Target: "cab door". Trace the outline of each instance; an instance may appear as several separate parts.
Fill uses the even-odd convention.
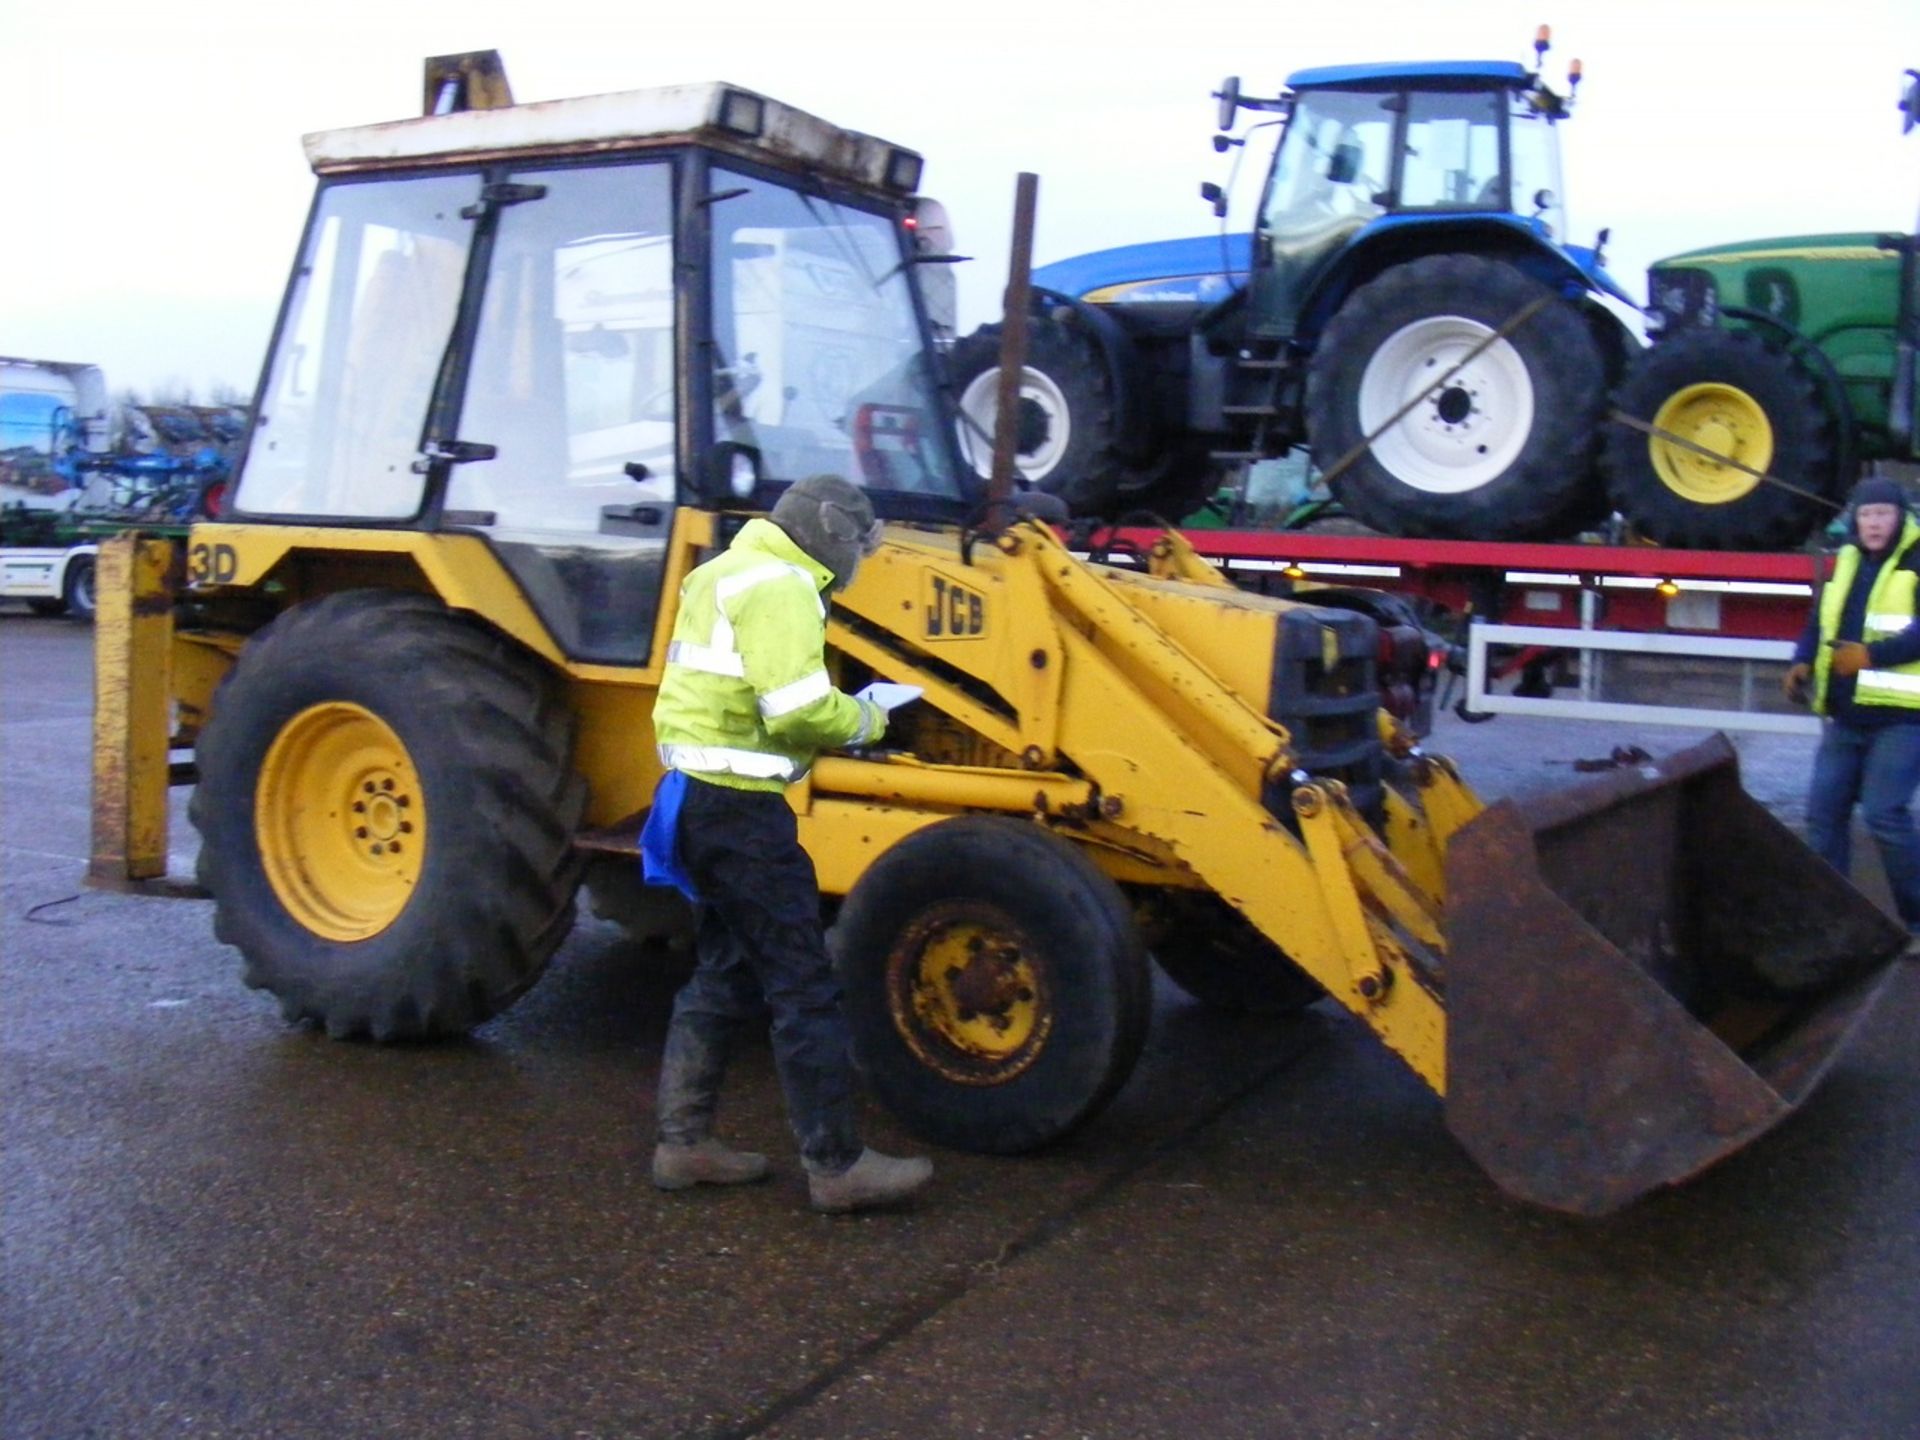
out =
[[[482,453],[451,468],[440,525],[483,535],[513,575],[561,649],[574,661],[640,666],[650,659],[680,476],[673,239],[673,165],[663,160],[527,169],[492,178],[487,194],[502,197],[485,269],[483,297],[467,360],[457,431]]]

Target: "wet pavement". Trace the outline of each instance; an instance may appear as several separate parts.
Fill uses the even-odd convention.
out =
[[[661,1196],[644,1181],[649,1101],[676,961],[585,919],[533,994],[466,1043],[381,1049],[288,1029],[211,936],[207,904],[85,892],[87,633],[67,622],[0,616],[0,1285],[0,1436],[1589,1436],[1901,1437],[1920,1434],[1920,972],[1910,965],[1811,1104],[1777,1133],[1695,1182],[1600,1223],[1571,1222],[1504,1201],[1444,1134],[1438,1104],[1356,1023],[1321,1009],[1281,1023],[1225,1019],[1161,986],[1148,1056],[1114,1106],[1072,1142],[1021,1161],[938,1153],[935,1189],[909,1213],[835,1220],[807,1213],[765,1047],[750,1049],[729,1081],[728,1133],[776,1156],[776,1179],[740,1192]],[[1694,735],[1508,718],[1437,737],[1490,794],[1566,783],[1573,759],[1637,741],[1657,753]],[[1809,742],[1742,740],[1751,789],[1794,820]],[[875,1113],[875,1143],[913,1144]],[[178,869],[190,865],[192,834],[175,833]]]

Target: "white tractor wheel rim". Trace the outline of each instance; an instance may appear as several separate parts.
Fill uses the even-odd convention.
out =
[[[1430,394],[1425,393],[1494,332],[1490,327],[1465,317],[1447,315],[1424,318],[1404,326],[1380,345],[1366,365],[1359,386],[1358,419],[1364,435],[1372,435],[1418,395],[1425,397],[1372,443],[1373,457],[1401,483],[1430,494],[1454,495],[1473,491],[1504,474],[1524,448],[1534,424],[1534,387],[1524,359],[1508,341],[1496,339]]]
[[[1015,468],[1020,477],[1030,482],[1040,482],[1057,467],[1071,441],[1072,425],[1069,407],[1061,389],[1043,372],[1023,366],[1020,398],[1038,406],[1046,418],[1046,436],[1035,449],[1016,453]],[[960,398],[960,443],[965,459],[980,477],[990,478],[997,411],[999,371],[997,367],[982,372],[969,383]]]

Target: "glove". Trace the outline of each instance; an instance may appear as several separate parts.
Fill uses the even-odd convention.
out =
[[[1812,674],[1812,666],[1804,663],[1796,663],[1789,668],[1782,680],[1782,688],[1787,700],[1796,705],[1806,705],[1809,700],[1809,690]]]
[[[1831,673],[1840,677],[1853,677],[1872,664],[1869,648],[1860,642],[1838,642],[1833,646],[1830,664]]]

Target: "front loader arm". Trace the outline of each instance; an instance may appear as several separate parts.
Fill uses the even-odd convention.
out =
[[[868,563],[879,572],[843,599],[830,635],[833,644],[886,677],[925,685],[929,702],[1020,758],[1029,779],[1064,774],[1087,786],[1093,824],[1036,804],[1031,813],[1099,843],[1102,830],[1130,853],[1165,856],[1169,882],[1211,889],[1380,1035],[1437,1092],[1445,1092],[1445,1027],[1436,981],[1441,959],[1439,910],[1426,877],[1439,874],[1438,826],[1401,827],[1424,852],[1411,871],[1374,834],[1338,783],[1303,774],[1291,735],[1140,608],[1108,571],[1082,563],[1044,526],[1027,524],[1007,532],[971,567],[930,550],[890,545]],[[927,596],[950,596],[956,588],[986,596],[982,634],[957,643],[923,614]],[[1271,620],[1278,607],[1227,587],[1213,603]],[[833,803],[831,786],[852,784],[849,776],[824,766],[814,785],[814,803]],[[970,783],[955,772],[952,793],[959,797]]]

